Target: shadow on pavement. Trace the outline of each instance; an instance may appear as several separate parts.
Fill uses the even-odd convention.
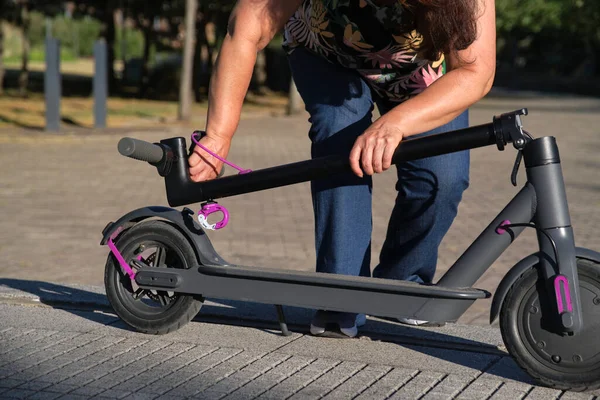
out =
[[[366,336],[372,340],[396,344],[459,365],[476,369],[481,368],[480,354],[496,355],[500,361],[508,355],[499,349],[496,345],[456,335],[455,324],[449,324],[445,327],[432,329],[413,328],[379,319],[369,318],[368,322],[361,330],[361,336]],[[65,310],[73,314],[100,324],[130,330],[125,324],[103,314],[88,311],[106,311],[113,312],[105,294],[92,291],[82,287],[71,287],[53,283],[12,279],[0,279],[0,297],[9,298],[29,299],[51,307]],[[279,328],[275,307],[271,305],[212,299],[206,301],[198,315],[193,320],[199,322],[242,327],[251,327],[275,334]],[[294,307],[284,307],[287,322],[291,332],[307,334],[312,311]],[[484,372],[505,379],[509,379],[531,384],[532,380],[526,375],[511,360],[498,368],[492,368]],[[380,362],[385,365],[385,359]]]

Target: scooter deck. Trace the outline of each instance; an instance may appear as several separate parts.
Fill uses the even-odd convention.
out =
[[[200,266],[197,271],[203,274],[218,277],[240,278],[249,280],[256,279],[274,282],[304,284],[323,287],[337,287],[367,291],[374,291],[401,294],[408,294],[432,296],[437,298],[460,299],[479,299],[488,297],[485,291],[472,288],[454,288],[431,285],[424,285],[412,282],[377,278],[295,271],[283,271],[263,268],[222,266]]]
[[[328,274],[277,270],[250,267],[214,266],[198,266],[185,270],[172,269],[142,268],[136,273],[135,282],[143,289],[166,291],[198,295],[207,298],[216,298],[340,311],[354,312],[389,317],[413,317],[439,322],[456,320],[475,300],[490,297],[489,293],[483,290],[472,288],[454,288],[385,279]]]

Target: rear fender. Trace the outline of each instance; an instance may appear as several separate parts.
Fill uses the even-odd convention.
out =
[[[129,229],[133,226],[147,219],[153,218],[165,220],[171,223],[181,231],[195,250],[198,262],[202,265],[230,265],[218,255],[205,232],[193,218],[194,212],[190,209],[186,207],[181,211],[166,207],[152,206],[150,207],[145,207],[132,211],[125,215],[115,222],[110,223],[103,229],[101,245],[106,245],[110,239],[114,240],[125,231]]]

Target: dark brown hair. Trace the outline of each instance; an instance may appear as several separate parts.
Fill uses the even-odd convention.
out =
[[[422,50],[429,59],[436,60],[443,54],[452,54],[465,49],[474,42],[477,37],[478,31],[477,20],[479,15],[478,0],[400,0],[414,15],[416,31],[423,36],[423,46]]]

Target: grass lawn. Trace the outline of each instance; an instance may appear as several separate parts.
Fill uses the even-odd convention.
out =
[[[80,76],[92,77],[94,73],[94,60],[91,58],[82,58],[74,61],[65,61],[61,62],[61,73],[65,74],[82,75]],[[37,71],[41,72],[45,71],[45,62],[41,61],[29,61],[28,66],[30,71]],[[21,62],[17,60],[9,60],[4,62],[7,69],[14,69],[19,70],[21,67]],[[123,67],[119,64],[115,63],[115,68],[119,70]]]
[[[116,98],[110,98],[107,105],[108,109],[107,123],[109,128],[118,128],[169,125],[178,124],[177,118],[178,102],[157,101],[138,99]],[[45,128],[45,100],[43,94],[39,93],[30,94],[27,98],[22,98],[9,91],[4,96],[0,96],[0,129],[20,128],[41,129]],[[93,128],[94,123],[92,98],[64,97],[61,102],[61,116],[65,127],[74,127]],[[261,97],[249,96],[243,110],[244,116],[255,115],[280,115],[284,113],[287,100],[285,96],[275,94]],[[200,129],[204,128],[204,122],[207,110],[207,103],[198,103],[193,105],[192,120],[187,124],[196,126]]]

